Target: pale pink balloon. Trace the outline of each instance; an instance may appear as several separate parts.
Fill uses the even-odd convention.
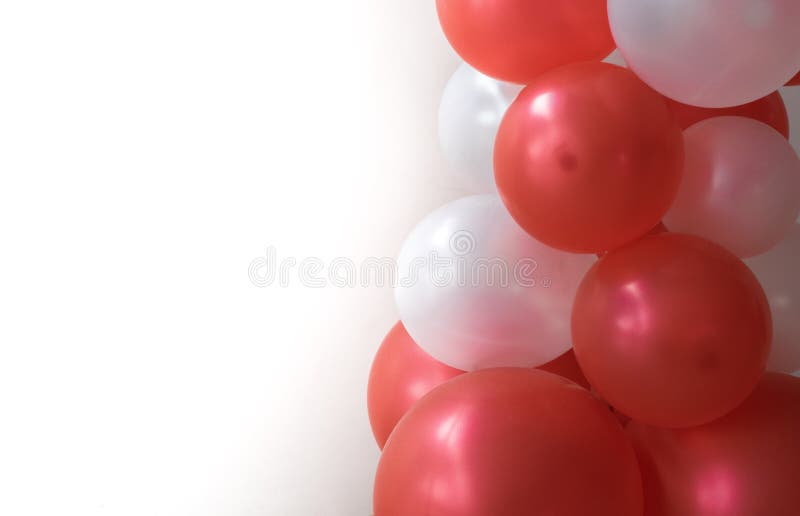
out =
[[[685,148],[685,170],[677,198],[663,221],[669,230],[697,235],[718,243],[741,257],[749,257],[763,253],[780,243],[792,227],[800,212],[800,160],[792,147],[782,135],[766,124],[744,117],[719,117],[705,120],[690,127],[684,132]]]
[[[795,224],[781,243],[773,249],[759,256],[746,260],[747,264],[755,274],[762,286],[767,296],[772,314],[773,324],[773,340],[771,352],[767,366],[768,370],[787,373],[800,372],[800,275],[797,270],[800,263],[800,224]]]

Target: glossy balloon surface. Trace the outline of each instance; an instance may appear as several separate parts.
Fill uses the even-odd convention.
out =
[[[462,64],[450,79],[443,93],[438,114],[438,134],[443,153],[459,183],[475,192],[495,192],[493,161],[493,151],[496,135],[501,121],[506,111],[521,90],[520,86],[499,81],[482,74],[466,64]]]
[[[496,195],[487,194],[463,198],[452,202],[435,211],[420,222],[406,239],[398,258],[399,281],[394,293],[402,322],[418,345],[435,358],[455,368],[469,370],[500,366],[535,367],[556,358],[570,348],[570,315],[574,295],[581,278],[595,260],[594,256],[570,254],[550,248],[526,234],[511,218]]]
[[[437,0],[436,4],[441,26],[450,43],[463,59],[482,72],[501,80],[526,84],[545,71],[570,62],[604,59],[614,47],[608,23],[605,0],[571,0],[567,2],[553,2],[549,0]]]
[[[618,422],[606,405],[572,382],[545,372],[528,369],[505,368],[481,371],[462,375],[437,388],[419,402],[400,422],[387,443],[378,465],[374,495],[374,516],[434,515],[439,516],[526,516],[544,514],[563,516],[642,516],[641,478],[633,450]]]
[[[640,460],[645,490],[645,514],[651,516],[795,516],[800,506],[800,490],[797,485],[800,472],[800,378],[771,373],[765,376],[752,395],[739,407],[727,416],[706,425],[683,430],[665,430],[647,427],[635,422],[629,424],[628,431],[633,439]]]
[[[643,235],[657,225],[675,197],[683,168],[683,144],[681,132],[662,98],[624,68],[604,63],[583,63],[564,67],[544,75],[526,88],[513,103],[501,125],[495,147],[495,177],[499,192],[511,214],[523,228],[545,244],[572,252],[599,252],[615,248]]]
[[[686,156],[683,178],[676,200],[664,218],[664,223],[670,230],[698,235],[718,243],[741,257],[749,257],[768,251],[782,240],[800,214],[800,160],[790,143],[775,130],[763,123],[744,117],[720,117],[705,120],[692,126],[684,132]]]
[[[786,83],[800,67],[800,3],[795,0],[608,0],[608,14],[615,41],[629,67],[641,78],[660,93],[681,103],[705,107],[727,107],[745,104],[770,94]]]
[[[693,236],[669,233],[647,237],[606,255],[587,274],[578,291],[572,318],[574,347],[578,361],[590,383],[605,400],[631,418],[661,427],[685,427],[708,422],[732,410],[749,395],[764,371],[771,341],[771,321],[767,300],[756,278],[743,262],[720,246]]]

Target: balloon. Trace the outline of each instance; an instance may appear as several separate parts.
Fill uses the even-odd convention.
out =
[[[466,64],[462,64],[449,81],[444,91],[438,114],[439,140],[445,157],[461,180],[469,188],[477,192],[496,192],[492,160],[494,143],[498,128],[505,112],[521,89],[520,86],[504,83],[483,75]]]
[[[677,198],[664,218],[664,223],[670,230],[698,235],[718,243],[741,257],[753,256],[765,252],[779,243],[794,224],[800,212],[800,160],[791,145],[775,130],[763,123],[742,117],[720,117],[703,121],[687,129],[684,134],[686,157],[684,174]]]
[[[386,336],[375,357],[370,373],[368,387],[368,413],[374,436],[381,450],[389,435],[402,416],[423,396],[440,384],[464,372],[445,365],[437,361],[421,350],[408,334],[399,321]]]
[[[538,369],[555,374],[568,379],[587,389],[592,389],[589,383],[586,379],[576,359],[573,351],[571,349],[557,358],[545,364],[538,367]]]
[[[796,86],[800,85],[800,72],[798,72],[795,76],[790,79],[786,84],[786,86]]]
[[[398,260],[399,282],[394,292],[401,319],[412,338],[430,355],[450,366],[467,371],[498,366],[533,367],[547,362],[567,351],[571,347],[569,321],[574,295],[581,278],[594,261],[594,257],[568,254],[549,248],[529,236],[515,224],[496,195],[486,194],[459,199],[435,211],[418,224],[403,244]]]
[[[634,422],[627,426],[640,458],[645,493],[645,507],[647,516],[791,516],[797,514],[800,506],[800,491],[797,486],[800,468],[800,379],[785,375],[770,373],[765,376],[752,395],[737,409],[723,418],[703,426],[679,430],[654,429]]]
[[[680,182],[683,154],[681,132],[660,96],[642,83],[627,69],[604,63],[581,63],[560,68],[541,77],[523,91],[509,109],[500,127],[495,146],[495,175],[499,192],[514,219],[529,233],[545,244],[572,252],[597,252],[615,248],[645,234],[657,224],[672,202]]]
[[[371,368],[368,386],[368,410],[372,431],[379,446],[382,450],[386,441],[398,422],[412,407],[416,402],[438,385],[464,373],[464,371],[452,368],[436,360],[422,350],[408,334],[401,322],[398,322],[386,336],[376,355]],[[591,388],[577,363],[573,350],[569,351],[538,368],[570,380],[587,389]]]
[[[705,107],[725,107],[741,105],[768,95],[786,83],[800,67],[800,2],[791,0],[608,0],[608,13],[614,39],[625,60],[634,72],[657,91],[681,103]]]
[[[796,223],[790,230],[785,240],[769,252],[747,260],[747,264],[755,274],[764,289],[770,304],[773,321],[773,330],[774,334],[772,350],[767,365],[768,370],[789,373],[800,370],[800,276],[797,272],[800,253],[800,227]]]
[[[590,383],[605,400],[631,418],[656,426],[673,428],[703,424],[732,410],[748,396],[763,373],[770,346],[771,322],[767,300],[755,276],[740,260],[720,246],[697,237],[673,233],[663,233],[649,237],[605,255],[587,274],[580,286],[575,301],[572,321],[574,348],[579,363]]]
[[[584,389],[558,376],[530,369],[505,368],[480,371],[460,376],[435,389],[418,403],[400,422],[387,443],[379,462],[374,489],[374,516],[522,516],[537,515],[580,516],[642,516],[642,491],[640,474],[634,452],[621,427],[607,407]]]
[[[614,49],[607,18],[605,0],[572,0],[568,2],[553,2],[549,0],[497,0],[491,1],[437,0],[436,4],[440,22],[447,38],[458,54],[471,65],[487,75],[506,81],[526,84],[545,71],[570,62],[602,59]]]
[[[727,116],[737,116],[746,117],[766,123],[782,134],[785,138],[789,139],[789,121],[786,107],[779,92],[773,92],[772,94],[747,104],[734,107],[717,109],[713,108],[702,108],[684,104],[665,98],[671,111],[676,118],[681,128],[686,129],[696,123],[709,118]]]

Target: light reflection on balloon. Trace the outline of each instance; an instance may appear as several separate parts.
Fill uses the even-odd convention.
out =
[[[769,370],[786,373],[791,373],[800,369],[800,275],[797,270],[800,259],[800,225],[795,224],[781,243],[773,249],[759,256],[746,260],[747,264],[756,275],[764,289],[770,304],[773,320],[774,336],[772,349],[767,366]]]
[[[774,129],[763,123],[745,117],[718,117],[705,120],[692,126],[684,132],[686,157],[683,178],[675,201],[664,218],[664,223],[672,231],[694,234],[716,242],[741,257],[755,256],[767,251],[779,243],[794,224],[800,212],[800,159],[790,144]]]
[[[752,272],[737,258],[720,246],[696,237],[673,233],[663,233],[646,237],[608,254],[595,264],[582,281],[575,300],[572,321],[573,344],[577,359],[589,382],[605,400],[628,416],[657,426],[682,427],[705,423],[728,412],[748,396],[763,372],[771,341],[771,321],[766,297]]]
[[[645,511],[648,516],[774,516],[792,516],[800,505],[800,491],[795,484],[800,476],[800,395],[800,379],[787,375],[768,373],[763,378],[751,396],[740,406],[724,417],[702,426],[678,430],[656,429],[633,420],[626,428],[637,450],[645,488]]]
[[[400,422],[387,443],[379,464],[375,483],[374,502],[375,516],[406,516],[426,514],[448,516],[520,516],[533,514],[613,516],[642,516],[641,478],[632,448],[615,417],[605,405],[584,389],[556,375],[530,369],[504,368],[480,371],[460,376],[435,389],[418,403]]]
[[[580,63],[559,68],[541,76],[522,91],[509,109],[499,129],[495,146],[495,178],[500,196],[517,223],[537,239],[550,246],[572,252],[597,253],[618,247],[642,236],[656,226],[674,199],[681,178],[683,162],[683,136],[661,96],[646,86],[629,70],[605,63]]]
[[[792,0],[648,0],[608,0],[608,14],[615,41],[629,67],[650,86],[666,96],[685,104],[707,107],[726,107],[744,104],[765,96],[780,88],[800,67],[800,3]]]

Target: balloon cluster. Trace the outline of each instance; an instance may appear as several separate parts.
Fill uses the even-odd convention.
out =
[[[375,437],[383,451],[375,477],[374,516],[792,516],[800,509],[800,379],[790,375],[800,370],[800,278],[793,270],[800,253],[800,159],[788,141],[789,121],[779,88],[800,82],[800,2],[793,0],[436,0],[439,18],[447,39],[465,61],[445,88],[438,117],[442,151],[472,195],[440,207],[415,227],[400,250],[395,296],[401,320],[388,334],[374,359],[368,387],[368,409]],[[622,66],[601,61],[617,47]]]

